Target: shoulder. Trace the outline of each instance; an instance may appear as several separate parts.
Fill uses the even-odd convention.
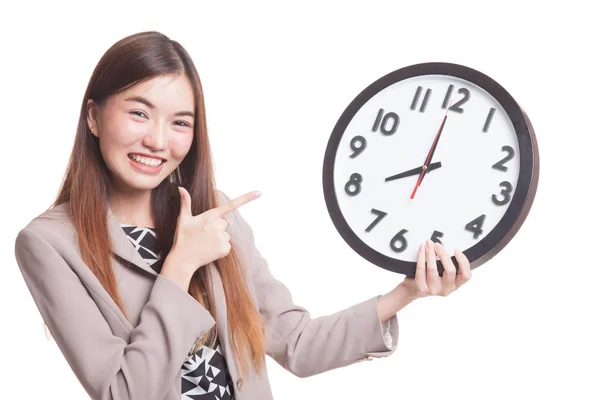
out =
[[[250,227],[248,223],[240,213],[239,209],[236,210],[226,215],[226,218],[230,221],[231,225],[228,231],[232,236],[235,239],[245,242],[252,236],[252,232]],[[221,190],[217,188],[217,206],[220,206],[230,202],[232,199],[228,194]]]
[[[236,228],[236,230],[240,230],[240,221],[241,217],[238,210],[233,211],[235,212],[229,213],[226,217],[230,222],[232,226]],[[217,199],[217,207],[221,206],[230,202],[232,199],[228,194],[221,190],[216,189]],[[229,231],[231,232],[231,228]]]
[[[227,202],[231,201],[231,198],[223,191],[219,189],[216,189],[217,199],[217,206],[220,206],[227,203]]]
[[[35,217],[29,222],[18,232],[15,244],[17,249],[23,246],[29,246],[34,242],[44,242],[55,248],[65,243],[77,244],[77,237],[75,229],[69,217],[68,203],[63,203],[49,209]]]
[[[230,221],[232,225],[242,225],[237,227],[243,230],[244,226],[248,223],[244,219],[240,213],[239,209],[236,210],[228,214],[227,213],[227,217]],[[219,189],[216,189],[217,196],[217,206],[221,206],[228,203],[232,201],[233,198],[223,191]]]

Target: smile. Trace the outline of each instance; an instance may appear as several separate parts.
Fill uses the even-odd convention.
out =
[[[128,156],[131,160],[137,163],[147,166],[153,167],[157,167],[164,163],[167,160],[157,158],[141,156],[141,155],[129,153]]]

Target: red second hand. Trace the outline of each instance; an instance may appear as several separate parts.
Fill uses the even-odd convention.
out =
[[[431,147],[425,162],[423,166],[423,169],[420,174],[418,180],[410,197],[410,199],[414,199],[414,197],[421,182],[426,172],[431,160],[432,155],[440,136],[443,127],[447,118],[448,111],[450,108],[451,101],[450,101],[445,113],[441,124],[439,128],[433,143]]]

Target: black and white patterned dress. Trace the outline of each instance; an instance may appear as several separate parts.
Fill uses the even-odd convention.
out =
[[[203,346],[196,352],[188,356],[181,367],[181,375],[182,400],[217,400],[221,399],[230,400],[234,399],[233,394],[233,384],[226,365],[225,359],[222,354],[218,337],[214,348]],[[157,243],[155,229],[121,224],[123,229],[141,256],[156,272],[160,273],[163,261],[157,251]]]

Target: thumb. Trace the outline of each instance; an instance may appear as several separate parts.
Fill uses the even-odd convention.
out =
[[[191,205],[191,197],[190,195],[184,187],[180,186],[178,188],[180,196],[180,211],[179,218],[185,218],[190,217],[192,216]]]

